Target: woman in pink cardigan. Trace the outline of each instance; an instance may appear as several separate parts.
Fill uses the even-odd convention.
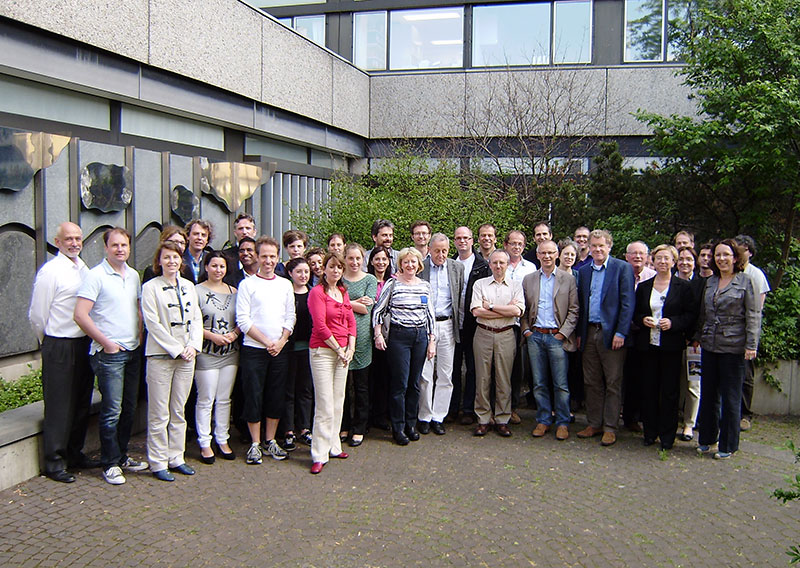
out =
[[[342,282],[345,263],[340,253],[333,252],[326,255],[323,262],[324,271],[320,283],[309,292],[308,305],[312,320],[312,329],[309,345],[309,355],[315,394],[315,410],[311,451],[312,461],[311,474],[319,474],[330,457],[345,459],[349,455],[342,451],[339,433],[342,417],[348,367],[354,353],[357,329],[355,320],[347,291]]]

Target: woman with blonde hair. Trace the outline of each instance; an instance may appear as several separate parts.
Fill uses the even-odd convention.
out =
[[[395,277],[384,286],[377,305],[373,311],[374,342],[377,349],[386,350],[390,376],[390,407],[389,412],[395,443],[403,446],[420,438],[416,428],[420,388],[419,383],[426,356],[431,360],[435,355],[435,317],[432,304],[430,283],[417,277],[422,270],[423,258],[417,249],[408,247],[401,250],[397,257],[398,270]]]

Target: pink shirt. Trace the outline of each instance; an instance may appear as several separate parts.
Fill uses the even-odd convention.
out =
[[[332,335],[340,346],[345,347],[348,343],[348,336],[357,336],[356,324],[348,293],[343,290],[343,302],[338,302],[325,293],[323,286],[320,284],[313,287],[309,293],[308,300],[308,307],[312,320],[312,330],[308,348],[329,347],[324,341]]]

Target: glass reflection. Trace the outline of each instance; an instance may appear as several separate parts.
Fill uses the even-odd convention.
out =
[[[325,15],[315,15],[313,16],[299,16],[294,18],[294,29],[302,35],[306,37],[318,45],[325,47]]]
[[[80,190],[82,203],[88,209],[98,209],[103,212],[122,211],[131,203],[132,195],[130,172],[126,167],[112,164],[105,164],[94,162],[84,167],[80,177]]]
[[[554,42],[553,57],[555,63],[591,63],[592,31],[592,2],[588,0],[579,0],[577,1],[561,1],[555,2]]]
[[[550,63],[550,3],[538,3],[536,4],[524,4],[485,6],[477,6],[473,8],[473,38],[472,57],[474,66],[537,65],[545,65]]]
[[[463,66],[463,7],[450,7],[433,9],[392,11],[390,25],[390,69],[456,68]]]
[[[662,59],[663,47],[663,9],[662,0],[626,0],[625,5],[626,20],[625,41],[625,61],[658,61]]]
[[[384,10],[383,12],[372,12],[358,13],[354,15],[353,52],[353,63],[361,69],[370,70],[382,70],[386,68],[386,48],[387,14]]]

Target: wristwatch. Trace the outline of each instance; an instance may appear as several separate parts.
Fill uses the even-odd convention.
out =
[[[494,310],[494,305],[495,304],[491,303],[489,305],[489,310],[492,311]]]

